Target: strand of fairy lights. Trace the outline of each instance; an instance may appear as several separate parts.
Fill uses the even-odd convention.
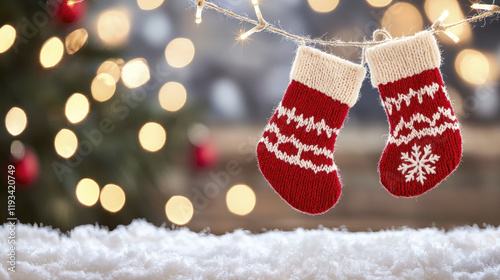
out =
[[[381,43],[384,41],[343,41],[339,39],[325,40],[312,39],[292,34],[267,23],[264,19],[258,4],[258,0],[252,0],[252,4],[254,8],[258,21],[253,20],[244,16],[239,15],[228,10],[220,7],[213,3],[202,0],[197,0],[196,18],[195,22],[199,24],[201,21],[202,11],[205,6],[233,18],[250,23],[256,26],[237,37],[241,40],[244,40],[254,33],[264,30],[268,30],[269,32],[276,33],[280,35],[296,41],[305,43],[306,42],[316,44],[336,46],[345,46],[364,47],[376,45]],[[460,40],[457,36],[448,30],[449,28],[463,24],[477,21],[481,19],[489,17],[497,13],[500,13],[500,7],[492,4],[482,4],[476,3],[471,6],[473,9],[486,11],[475,16],[468,17],[462,20],[453,23],[443,24],[443,22],[449,14],[448,11],[444,11],[438,19],[430,28],[429,30],[435,33],[442,32],[452,39],[457,44]],[[394,40],[395,39],[387,38],[386,39]]]

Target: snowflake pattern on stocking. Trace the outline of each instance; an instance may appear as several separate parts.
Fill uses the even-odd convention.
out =
[[[432,153],[431,145],[429,144],[424,147],[423,156],[421,150],[420,152],[421,146],[414,145],[412,148],[411,157],[408,152],[401,152],[401,160],[404,162],[399,165],[397,170],[401,172],[405,177],[407,182],[415,180],[423,185],[425,180],[428,178],[424,175],[435,174],[435,166],[432,166],[439,160],[440,156]]]

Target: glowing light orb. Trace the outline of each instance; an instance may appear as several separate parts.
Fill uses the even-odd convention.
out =
[[[155,152],[161,149],[164,145],[166,141],[166,133],[164,129],[160,124],[152,122],[148,122],[142,127],[139,132],[139,141],[143,149],[150,152]]]
[[[339,3],[339,0],[308,0],[309,6],[315,11],[321,13],[327,13],[332,11],[336,8]]]
[[[168,64],[175,68],[182,68],[188,65],[193,60],[195,52],[195,47],[191,40],[184,38],[176,38],[170,42],[167,46],[165,50],[165,56]]]
[[[0,53],[4,53],[5,52],[12,46],[15,41],[16,35],[16,30],[12,26],[7,24],[7,25],[2,26],[0,29]]]
[[[175,224],[180,225],[184,225],[188,223],[191,219],[193,215],[194,211],[193,206],[190,200],[183,196],[172,196],[168,201],[165,206],[165,210],[168,220]]]
[[[91,92],[93,97],[96,101],[103,102],[108,100],[114,95],[116,88],[116,84],[114,78],[110,75],[106,73],[101,73],[96,76],[92,82],[91,87]]]
[[[393,37],[407,36],[412,35],[421,30],[423,26],[423,20],[421,15],[419,11],[416,7],[411,4],[404,2],[398,2],[389,7],[383,15],[381,25],[386,28],[390,32]]]
[[[98,201],[99,197],[100,190],[98,185],[94,180],[87,178],[81,179],[78,184],[75,191],[77,199],[80,203],[86,206],[93,206]]]
[[[120,211],[123,207],[125,203],[126,198],[125,193],[121,187],[117,185],[113,184],[107,184],[102,188],[100,196],[100,202],[103,208],[108,211],[114,213]]]
[[[61,129],[57,134],[54,141],[55,151],[56,149],[57,154],[64,158],[70,158],[75,153],[78,146],[78,140],[75,134],[75,133],[68,129]]]
[[[61,60],[63,56],[64,52],[64,46],[61,40],[56,37],[52,37],[46,41],[43,45],[41,49],[40,56],[40,61],[41,65],[45,68],[50,68],[56,66]]]
[[[18,107],[14,107],[10,109],[6,115],[5,120],[5,125],[7,130],[12,136],[16,136],[22,133],[25,129],[27,125],[27,117],[25,111]]]
[[[249,187],[245,185],[240,184],[232,187],[228,190],[226,197],[226,203],[229,211],[237,215],[241,215],[241,216],[249,214],[254,208],[256,203],[256,197],[254,191]]]
[[[72,123],[77,123],[83,120],[87,115],[89,111],[89,102],[87,98],[83,94],[79,93],[75,93],[69,97],[66,103],[65,108],[65,114],[68,120]]]
[[[109,10],[102,13],[99,17],[97,23],[97,29],[99,38],[107,45],[111,47],[117,47],[123,45],[127,40],[130,30],[130,21],[126,13],[116,10]]]
[[[137,58],[128,62],[123,66],[121,75],[123,83],[130,88],[135,88],[139,87],[148,82],[150,78],[150,74],[148,65],[145,59],[141,58]]]
[[[162,86],[159,92],[159,101],[162,108],[168,111],[172,111],[173,112],[177,111],[183,107],[186,101],[187,97],[186,91],[183,85],[177,82],[169,82]]]

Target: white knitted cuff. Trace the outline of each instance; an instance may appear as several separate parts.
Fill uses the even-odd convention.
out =
[[[291,79],[301,83],[311,88],[319,91],[334,99],[346,104],[351,107],[355,104],[358,98],[358,94],[366,71],[364,67],[332,55],[322,52],[316,49],[304,46],[300,46],[297,53],[291,72]]]
[[[441,61],[439,48],[435,39],[431,32],[427,31],[422,31],[411,37],[405,38],[399,40],[391,41],[366,49],[366,58],[370,69],[372,85],[376,87],[381,84],[385,84],[418,74],[424,71],[440,67],[440,61]]]

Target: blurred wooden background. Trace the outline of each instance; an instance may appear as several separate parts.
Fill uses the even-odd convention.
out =
[[[448,229],[459,226],[477,224],[481,227],[485,224],[499,226],[500,219],[500,128],[488,127],[463,127],[464,151],[462,162],[454,173],[436,188],[419,197],[413,198],[397,198],[392,196],[380,185],[377,170],[378,161],[385,145],[388,128],[383,126],[363,127],[347,123],[338,138],[335,153],[335,161],[339,168],[344,191],[336,206],[323,215],[312,216],[296,211],[286,204],[271,188],[260,173],[254,155],[239,152],[237,146],[252,142],[254,152],[256,141],[260,135],[262,127],[226,127],[212,131],[220,145],[223,160],[218,167],[213,168],[214,172],[224,170],[227,160],[235,160],[241,165],[242,171],[239,175],[231,177],[229,186],[240,183],[246,184],[252,187],[256,194],[257,202],[253,211],[245,216],[237,216],[227,210],[225,200],[226,188],[214,198],[209,199],[208,205],[198,213],[188,225],[191,230],[198,231],[208,230],[213,233],[219,234],[241,228],[257,232],[274,229],[289,230],[299,227],[310,228],[343,226],[352,231],[378,230],[406,226],[417,228],[433,226]],[[204,174],[199,182],[208,182],[212,180]]]

